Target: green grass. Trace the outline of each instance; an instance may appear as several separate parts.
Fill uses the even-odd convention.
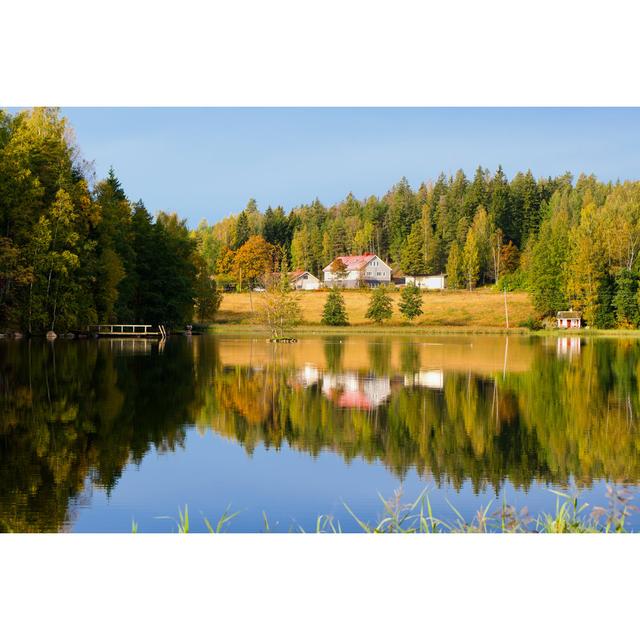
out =
[[[638,508],[631,504],[633,494],[627,489],[619,489],[609,486],[605,495],[607,505],[591,507],[587,502],[581,502],[579,496],[552,490],[557,499],[554,512],[532,516],[526,507],[519,509],[503,501],[501,505],[494,505],[493,501],[479,508],[470,520],[465,519],[455,506],[448,502],[450,513],[438,517],[434,515],[426,488],[414,501],[407,503],[403,502],[401,490],[397,490],[389,500],[379,495],[384,512],[373,522],[363,521],[346,503],[342,503],[349,518],[353,519],[363,533],[420,533],[424,534],[445,533],[626,533],[631,531],[627,528],[628,517]],[[314,533],[343,533],[343,527],[340,521],[329,515],[319,515],[316,521]],[[229,530],[229,525],[240,512],[231,513],[228,506],[214,527],[207,518],[203,518],[209,533],[221,533]],[[189,518],[187,505],[183,511],[179,507],[179,516],[176,522],[178,533],[189,533]],[[263,532],[268,533],[274,530],[263,511]],[[304,533],[309,532],[297,525],[293,531]],[[134,521],[131,532],[138,532],[138,526]]]

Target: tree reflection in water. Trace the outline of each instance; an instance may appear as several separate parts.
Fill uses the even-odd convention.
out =
[[[251,453],[259,443],[276,450],[284,444],[314,456],[326,449],[350,460],[380,461],[401,480],[411,470],[459,488],[468,479],[478,491],[489,485],[498,491],[507,480],[522,489],[536,482],[589,484],[598,479],[635,484],[640,480],[638,410],[639,343],[631,339],[542,339],[511,336],[507,353],[504,337],[441,337],[333,336],[302,338],[297,345],[268,345],[259,339],[202,337],[170,339],[161,351],[157,343],[132,344],[107,341],[0,341],[0,528],[15,531],[55,531],[64,528],[78,500],[87,499],[86,487],[94,485],[112,490],[128,464],[139,464],[152,448],[168,453],[183,444],[188,429],[210,430],[234,441]]]

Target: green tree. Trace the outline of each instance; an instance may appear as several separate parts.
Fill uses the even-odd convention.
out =
[[[568,270],[569,242],[569,236],[568,217],[566,211],[559,210],[541,224],[538,238],[532,250],[530,268],[528,276],[529,287],[534,305],[539,314],[543,316],[553,315],[558,311],[567,308],[566,287]]]
[[[155,280],[151,283],[157,293],[157,306],[147,310],[149,321],[155,324],[161,323],[171,326],[180,326],[192,320],[196,298],[195,284],[197,272],[194,264],[195,242],[190,236],[185,220],[179,218],[176,213],[159,212],[154,227],[154,231],[157,253],[160,258]],[[162,260],[162,256],[170,256],[170,260]]]
[[[247,210],[243,210],[238,216],[235,227],[232,249],[236,250],[243,246],[249,239],[251,231],[250,232],[249,218]]]
[[[503,171],[500,165],[489,184],[489,214],[495,225],[497,227],[503,230],[505,241],[512,240],[518,245],[520,237],[520,226],[512,215],[512,206],[510,188],[509,183]]]
[[[480,261],[478,245],[478,238],[473,228],[468,232],[462,255],[462,265],[465,281],[470,291],[476,286],[480,271]]]
[[[380,324],[387,320],[391,319],[393,312],[392,300],[385,286],[378,286],[372,290],[369,305],[365,317],[373,321],[377,324]]]
[[[283,208],[279,205],[275,210],[270,207],[266,209],[264,217],[263,234],[264,239],[270,244],[275,246],[279,246],[288,251],[291,244],[291,236],[289,222],[286,216]]]
[[[447,262],[447,283],[449,288],[454,289],[461,288],[464,284],[464,274],[463,261],[459,246],[455,241],[451,246]]]
[[[615,280],[616,290],[613,300],[613,304],[618,325],[624,327],[636,327],[640,319],[640,312],[638,298],[638,275],[628,269],[622,269]]]
[[[332,287],[329,291],[323,310],[321,322],[322,324],[330,326],[345,326],[349,324],[343,294],[337,289]]]
[[[103,269],[112,266],[116,266],[116,262],[110,256],[105,258],[102,254],[106,251],[115,253],[118,258],[118,271],[122,270],[122,277],[118,278],[111,274],[103,274],[97,279],[96,302],[100,320],[112,321],[117,319],[123,322],[132,322],[134,314],[134,298],[138,284],[136,280],[136,260],[133,235],[131,206],[112,167],[106,179],[97,184],[96,191],[96,199],[100,212],[100,219],[96,228],[98,253],[98,260]],[[117,281],[115,292],[107,289]]]
[[[222,292],[218,288],[214,276],[209,270],[206,262],[202,256],[194,254],[194,265],[196,269],[196,278],[194,286],[195,300],[195,311],[197,318],[201,321],[211,321],[215,319],[215,316],[221,304],[223,296]]]
[[[417,275],[425,273],[424,245],[424,236],[422,228],[422,224],[419,220],[413,226],[401,253],[401,266],[405,273],[409,275]]]
[[[410,321],[422,314],[423,298],[419,287],[414,284],[410,284],[403,288],[401,293],[400,300],[398,307],[403,316]]]

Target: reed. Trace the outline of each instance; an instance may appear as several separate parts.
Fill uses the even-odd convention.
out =
[[[455,506],[447,501],[451,511],[450,517],[435,517],[426,489],[412,502],[404,502],[402,490],[396,490],[390,499],[379,495],[384,510],[375,522],[370,522],[361,518],[343,501],[343,505],[347,513],[364,533],[420,533],[424,534],[447,533],[621,533],[632,532],[627,526],[628,517],[638,508],[631,503],[634,496],[628,489],[608,486],[605,495],[606,505],[592,507],[586,502],[580,502],[580,495],[550,490],[556,497],[555,511],[548,513],[544,512],[534,517],[526,507],[518,509],[504,500],[496,509],[493,501],[479,508],[470,520],[466,519]],[[340,521],[331,515],[319,515],[316,521],[314,533],[343,533],[344,529]],[[232,512],[227,508],[214,525],[204,517],[205,526],[210,533],[221,533],[229,530],[230,523],[239,515],[240,511]],[[177,519],[162,517],[175,521],[178,533],[189,533],[189,511],[185,504],[184,511],[179,507]],[[267,514],[263,512],[264,534],[275,531],[268,519]],[[304,533],[309,532],[299,525],[289,530]],[[138,524],[133,522],[132,532],[138,532]]]

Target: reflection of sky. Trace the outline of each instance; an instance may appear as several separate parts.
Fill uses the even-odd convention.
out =
[[[136,521],[141,532],[169,532],[176,529],[175,521],[161,516],[178,519],[178,508],[188,504],[191,530],[205,532],[204,516],[214,523],[231,504],[231,511],[242,510],[229,529],[238,533],[263,530],[263,510],[267,515],[273,528],[286,532],[300,525],[306,530],[314,530],[318,515],[334,515],[345,531],[357,531],[358,527],[342,505],[343,500],[361,519],[373,521],[384,511],[377,493],[388,499],[402,483],[379,462],[370,463],[358,458],[347,464],[339,454],[323,452],[314,458],[310,454],[293,450],[284,444],[280,450],[267,449],[260,444],[250,456],[240,445],[210,432],[201,437],[193,428],[186,439],[185,448],[169,454],[149,453],[138,467],[129,465],[109,498],[100,489],[94,489],[91,503],[77,508],[73,531],[130,531],[132,519]],[[492,500],[496,510],[501,505],[503,492],[497,497],[491,488],[475,496],[470,482],[465,483],[459,493],[452,487],[436,488],[434,483],[419,477],[415,471],[410,471],[402,482],[405,502],[413,501],[427,486],[434,514],[448,520],[456,520],[447,500],[469,521],[480,507]],[[527,506],[532,514],[555,511],[556,497],[545,484],[534,484],[526,494],[505,483],[507,502],[518,507]],[[605,505],[606,482],[595,482],[592,489],[581,492],[581,499],[592,505]],[[640,527],[640,519],[636,513],[630,526]]]

